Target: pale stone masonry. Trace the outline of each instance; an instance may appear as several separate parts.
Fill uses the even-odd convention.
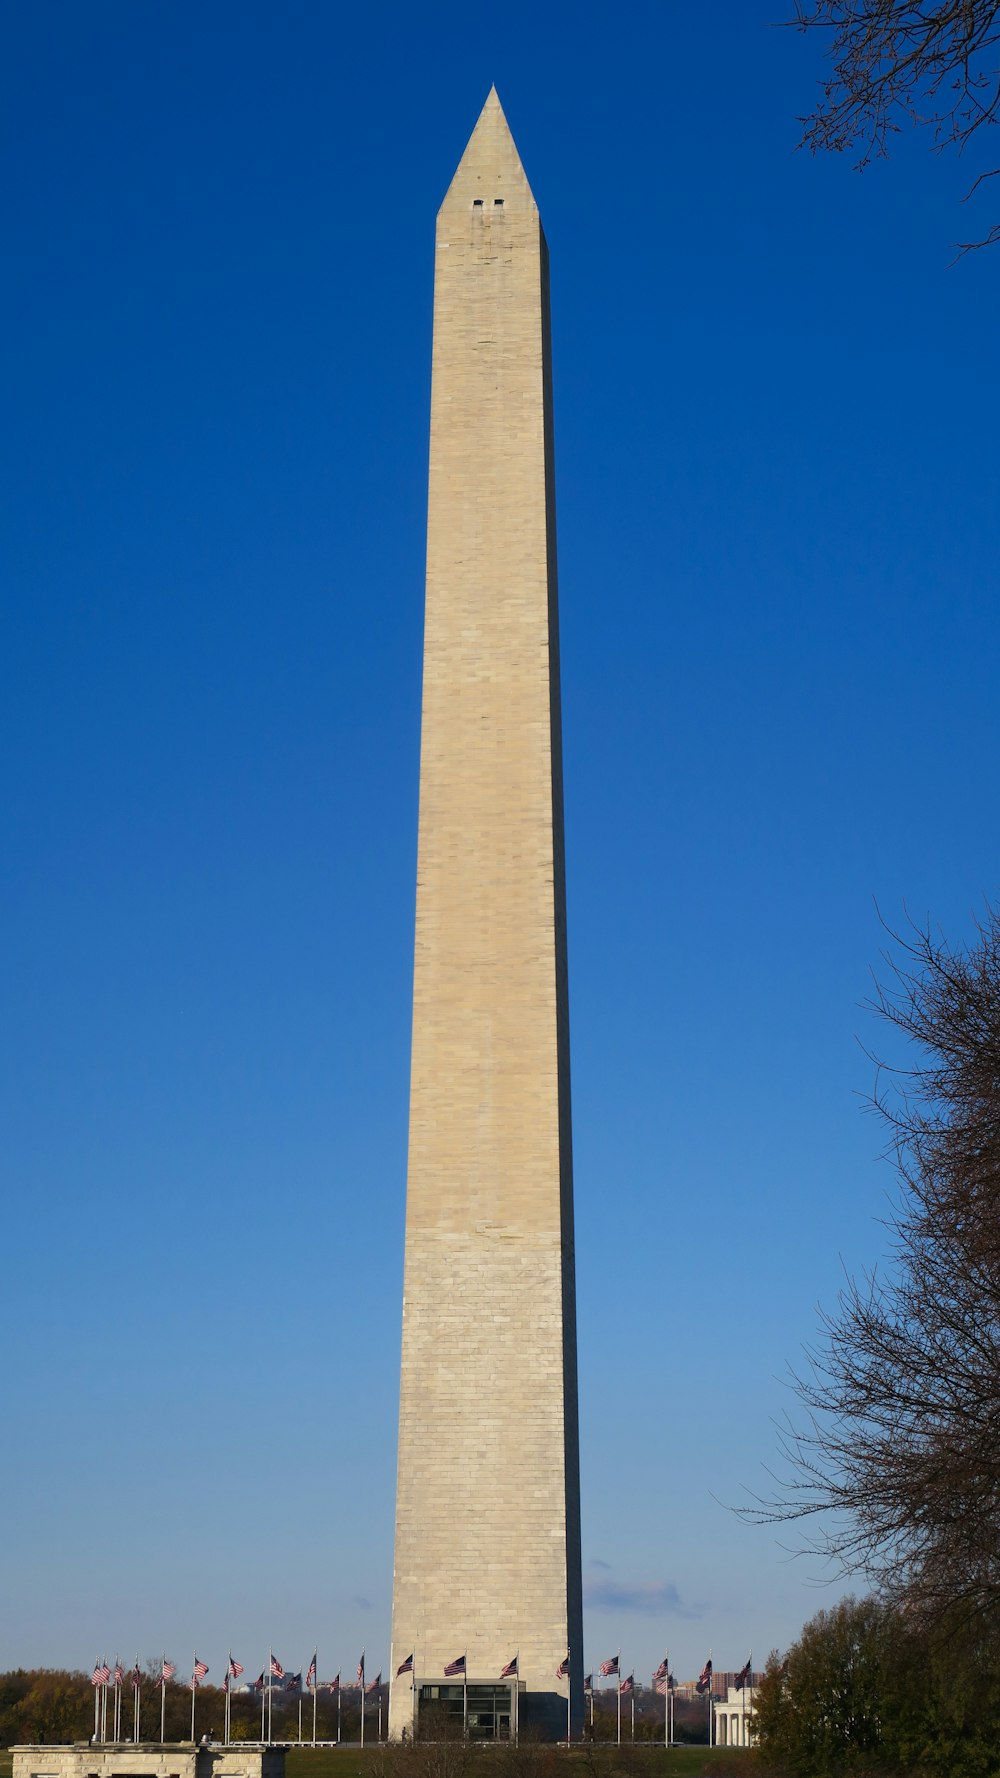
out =
[[[92,1743],[25,1745],[12,1748],[12,1778],[285,1778],[285,1748],[243,1743],[198,1745],[189,1742],[180,1744],[138,1743]]]
[[[415,1684],[442,1682],[444,1665],[465,1653],[469,1683],[494,1680],[519,1655],[520,1724],[562,1737],[567,1728],[567,1683],[556,1670],[570,1653],[573,1720],[582,1722],[582,1639],[576,1337],[548,263],[538,211],[495,91],[485,106],[437,218],[416,935],[391,1674],[413,1653]],[[414,1721],[410,1674],[392,1682],[389,1731],[397,1736]]]

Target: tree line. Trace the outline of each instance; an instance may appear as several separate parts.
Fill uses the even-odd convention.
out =
[[[88,1673],[54,1669],[17,1670],[0,1674],[0,1747],[24,1743],[56,1743],[88,1740],[94,1729],[94,1690]],[[147,1663],[140,1692],[139,1740],[160,1741],[162,1692],[156,1683],[162,1662],[158,1658]],[[167,1681],[163,1732],[168,1742],[190,1740],[191,1693],[188,1685]],[[258,1740],[261,1727],[261,1695],[234,1691],[231,1701],[231,1737],[236,1740]],[[299,1693],[289,1694],[276,1683],[271,1696],[272,1737],[282,1742],[298,1739]],[[222,1736],[225,1697],[221,1687],[203,1684],[198,1687],[197,1732]],[[316,1697],[317,1740],[333,1740],[338,1735],[337,1695],[321,1688]],[[340,1727],[344,1740],[357,1739],[361,1725],[357,1688],[345,1688],[341,1698]],[[123,1688],[122,1738],[131,1740],[133,1696],[130,1682]],[[311,1694],[302,1694],[303,1738],[312,1739],[313,1706]],[[366,1734],[377,1722],[378,1694],[366,1699]],[[384,1719],[389,1686],[380,1687]]]

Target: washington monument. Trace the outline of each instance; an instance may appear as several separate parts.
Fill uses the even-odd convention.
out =
[[[390,1714],[394,1737],[460,1716],[470,1735],[504,1734],[518,1727],[560,1738],[582,1721],[582,1631],[577,1380],[565,899],[548,262],[539,214],[496,93],[491,91],[437,216],[417,894]]]

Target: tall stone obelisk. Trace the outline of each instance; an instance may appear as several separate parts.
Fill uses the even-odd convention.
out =
[[[413,1672],[393,1680],[389,1729],[398,1737],[423,1708],[421,1686],[444,1684],[444,1667],[465,1654],[469,1700],[518,1656],[520,1725],[564,1737],[569,1693],[573,1723],[582,1721],[582,1633],[577,1385],[565,901],[548,268],[539,214],[497,96],[491,91],[437,218],[415,964],[391,1674],[413,1654]],[[556,1673],[569,1654],[570,1680]]]

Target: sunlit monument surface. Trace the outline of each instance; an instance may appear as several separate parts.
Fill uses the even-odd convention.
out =
[[[450,1713],[473,1735],[502,1736],[516,1727],[556,1738],[583,1719],[578,1427],[567,982],[548,266],[538,211],[495,90],[487,101],[437,218],[415,966],[391,1674],[413,1656],[412,1669],[392,1681],[390,1732],[429,1733]],[[516,1655],[519,1692],[503,1672]]]

